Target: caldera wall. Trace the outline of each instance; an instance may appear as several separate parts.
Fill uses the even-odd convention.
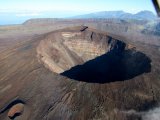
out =
[[[146,72],[150,72],[151,66],[151,61],[144,53],[138,52],[134,46],[130,44],[126,44],[124,41],[116,39],[106,33],[103,33],[87,27],[85,26],[79,26],[81,27],[76,27],[68,29],[65,29],[53,32],[46,35],[37,48],[37,54],[39,61],[43,64],[49,69],[54,72],[73,79],[81,81],[90,82],[94,82],[103,83],[117,81],[127,80],[133,78],[138,75],[142,74]]]

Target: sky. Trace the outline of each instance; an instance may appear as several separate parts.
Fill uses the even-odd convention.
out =
[[[33,18],[44,18],[48,17],[53,18],[62,18],[74,16],[84,14],[101,11],[109,11],[122,10],[126,12],[132,13],[136,13],[143,10],[147,10],[151,11],[155,13],[154,7],[153,6],[151,0],[0,0],[0,24],[3,24],[2,21],[8,22],[12,20],[14,17],[15,22],[17,20]]]

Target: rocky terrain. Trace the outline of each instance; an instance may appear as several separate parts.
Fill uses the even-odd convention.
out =
[[[103,32],[98,29],[94,29],[90,26],[66,27],[63,29],[47,29],[48,27],[43,31],[34,26],[34,31],[29,24],[19,28],[23,28],[28,31],[22,31],[21,36],[19,40],[12,42],[16,44],[7,44],[7,49],[4,48],[0,54],[0,120],[11,120],[9,119],[19,120],[99,120],[151,120],[152,112],[147,112],[158,107],[159,107],[160,97],[160,64],[159,66],[160,58],[160,46],[154,44],[150,44],[147,42],[143,42],[138,39],[132,41],[133,38],[129,39],[125,36],[117,35],[113,33]],[[12,35],[5,39],[1,36],[0,42],[4,44],[6,39],[11,40],[13,33],[6,32],[5,35]],[[29,33],[31,29],[35,32]],[[17,38],[18,30],[17,34],[13,37]],[[146,115],[151,114],[149,117]],[[42,32],[36,35],[40,31]]]

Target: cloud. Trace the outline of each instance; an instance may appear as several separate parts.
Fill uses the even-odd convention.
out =
[[[142,119],[140,120],[160,120],[160,107],[156,107],[158,108],[155,108],[145,112],[138,112],[134,110],[124,111],[120,111],[126,114],[127,115],[131,116],[132,119],[132,116],[136,116],[137,117]]]
[[[3,14],[7,14],[5,15],[10,14],[11,14],[17,17],[24,17],[33,16],[31,17],[35,16],[38,16],[42,15],[43,12],[42,11],[30,10],[18,10],[4,9],[0,9],[0,15]]]
[[[147,112],[142,116],[142,120],[160,120],[160,107],[158,108],[156,108],[152,110],[150,110]]]
[[[17,13],[16,15],[17,17],[21,17],[34,16],[40,16],[41,14],[42,13],[34,12],[32,13]]]

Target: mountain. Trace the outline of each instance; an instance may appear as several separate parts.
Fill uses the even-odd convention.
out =
[[[158,49],[153,46],[142,44],[137,45],[129,42],[123,37],[112,35],[108,33],[85,26],[79,26],[77,27],[70,27],[35,36],[27,41],[12,46],[0,53],[0,120],[79,120],[152,120],[150,119],[146,119],[145,115],[151,114],[146,111],[158,106],[160,99],[160,75],[159,77],[160,69],[159,64],[160,52],[154,52]],[[23,34],[22,30],[18,30],[20,34]],[[34,27],[33,25],[30,29],[31,31]],[[9,36],[12,41],[13,37]],[[27,38],[22,37],[23,40]]]
[[[156,19],[156,16],[150,11],[141,11],[135,14],[128,13],[123,11],[101,11],[103,12],[99,12],[82,15],[72,17],[75,18],[111,18],[126,19],[134,19],[147,20],[151,20]]]
[[[140,19],[155,19],[157,17],[150,11],[143,11],[139,12],[133,15],[136,17]]]

